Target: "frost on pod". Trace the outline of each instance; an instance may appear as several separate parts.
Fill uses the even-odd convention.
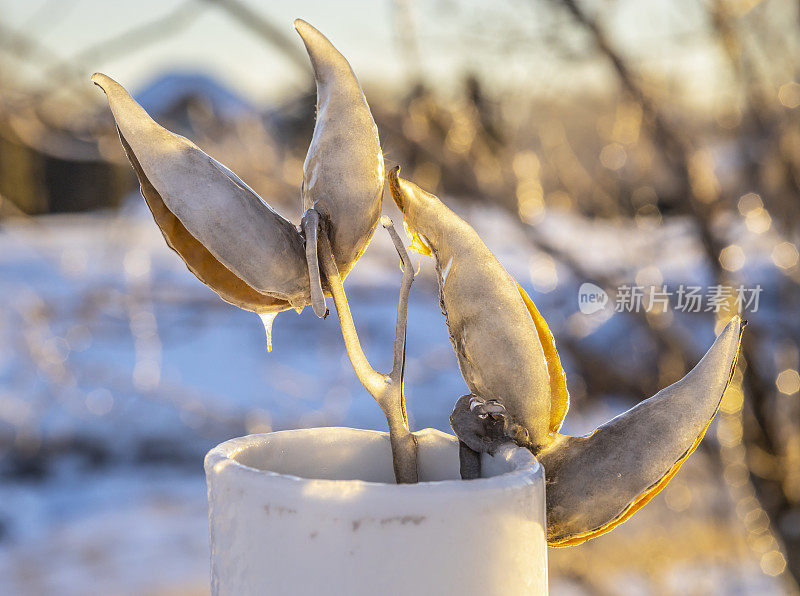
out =
[[[389,174],[391,192],[416,243],[435,258],[440,282],[440,298],[463,376],[472,394],[459,399],[450,421],[463,446],[475,452],[494,452],[502,442],[512,441],[533,451],[546,470],[548,539],[550,546],[569,546],[602,534],[629,518],[665,486],[697,446],[717,411],[734,369],[743,325],[738,316],[733,317],[699,364],[681,380],[581,438],[558,433],[569,403],[564,374],[551,332],[531,300],[485,246],[472,228],[432,195],[400,177],[396,168]],[[466,458],[468,472],[477,476],[476,460]]]

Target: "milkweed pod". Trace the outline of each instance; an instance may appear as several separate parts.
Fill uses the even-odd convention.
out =
[[[251,189],[227,168],[206,154],[190,141],[159,126],[120,84],[98,72],[91,79],[106,93],[124,149],[139,179],[142,193],[168,245],[175,250],[194,274],[229,303],[259,313],[277,312],[291,307],[300,308],[309,303],[309,284],[302,237],[293,225],[274,211]]]
[[[514,278],[509,275],[471,227],[442,203],[438,198],[399,176],[396,168],[389,173],[389,183],[393,198],[403,213],[404,220],[415,242],[430,251],[434,255],[439,280],[441,305],[446,318],[452,344],[457,355],[461,372],[472,393],[488,400],[496,400],[503,404],[512,422],[524,427],[528,435],[528,444],[535,452],[551,440],[551,429],[558,429],[566,406],[552,404],[551,379],[539,331]]]
[[[663,489],[700,442],[717,411],[734,370],[743,324],[736,315],[727,325],[699,363],[682,379],[583,437],[560,435],[537,456],[545,469],[547,488],[547,519],[548,543],[552,546],[574,545],[607,532],[627,519]]]
[[[365,250],[375,230],[381,211],[384,180],[384,164],[376,125],[359,83],[348,62],[326,37],[305,21],[297,19],[294,24],[306,47],[313,67],[317,89],[317,116],[312,140],[304,163],[302,194],[304,209],[314,208],[330,221],[329,235],[334,256],[340,274],[344,277]]]

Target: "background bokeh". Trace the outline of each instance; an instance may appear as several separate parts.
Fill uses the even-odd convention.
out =
[[[269,355],[259,317],[225,304],[193,277],[164,243],[142,200],[120,146],[103,94],[88,81],[99,70],[122,82],[158,122],[190,139],[235,171],[286,217],[299,222],[302,164],[313,127],[315,99],[311,69],[291,20],[304,17],[330,37],[358,73],[377,122],[386,160],[468,219],[533,298],[551,325],[566,368],[573,403],[564,430],[579,435],[683,376],[710,344],[720,323],[741,307],[748,321],[739,366],[706,440],[664,492],[617,530],[579,547],[549,550],[551,594],[793,594],[800,578],[800,315],[800,11],[789,0],[504,0],[493,2],[439,0],[258,2],[254,0],[100,2],[96,0],[0,0],[0,594],[207,594],[208,552],[203,455],[215,443],[248,432],[327,425],[384,429],[382,414],[354,378],[333,316],[321,322],[309,311],[279,315]],[[406,389],[412,426],[448,429],[449,411],[465,389],[438,305],[432,263],[422,258],[410,305]],[[375,368],[389,369],[400,274],[392,244],[381,229],[347,283],[356,324]],[[674,291],[683,284],[726,298],[693,312],[651,299],[652,289]],[[579,287],[592,282],[610,295],[608,307],[588,316],[579,310]],[[644,287],[643,309],[614,312],[624,286]],[[758,304],[736,304],[739,287],[761,289]],[[388,195],[384,212],[400,221]]]

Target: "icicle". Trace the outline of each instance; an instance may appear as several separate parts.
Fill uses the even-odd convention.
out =
[[[269,313],[259,313],[259,317],[260,317],[265,329],[266,335],[268,352],[272,352],[272,331],[273,323],[278,314],[277,312],[273,312]]]

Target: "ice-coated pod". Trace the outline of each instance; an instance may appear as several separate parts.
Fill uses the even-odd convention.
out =
[[[743,324],[738,316],[733,317],[697,366],[679,381],[581,438],[557,433],[569,405],[565,377],[551,332],[531,300],[498,263],[471,228],[433,196],[399,177],[396,169],[389,173],[390,187],[417,247],[435,256],[440,280],[440,296],[460,366],[472,393],[459,399],[450,420],[461,441],[462,473],[471,478],[480,471],[476,452],[492,453],[506,440],[529,447],[545,468],[549,546],[571,546],[608,532],[641,508],[665,486],[699,444],[715,414],[734,371]],[[517,426],[524,425],[530,437],[526,445]],[[532,340],[531,326],[538,332],[538,344]],[[543,377],[540,362],[545,362],[547,376]],[[544,425],[545,415],[549,413],[549,427]]]
[[[305,21],[298,19],[293,23],[305,45],[313,67],[317,90],[317,111],[315,128],[304,165],[302,195],[304,209],[313,208],[330,221],[329,235],[334,256],[340,275],[344,278],[366,248],[375,230],[381,211],[384,180],[384,163],[376,125],[360,85],[348,62],[326,37]]]
[[[124,149],[139,179],[142,193],[168,245],[177,252],[194,274],[229,303],[259,313],[273,313],[293,307],[300,308],[309,303],[309,284],[302,237],[292,223],[280,216],[230,170],[206,154],[190,141],[159,126],[122,86],[104,74],[97,73],[91,78],[106,94]]]
[[[527,441],[521,441],[536,452],[550,442],[561,424],[566,408],[566,387],[559,388],[559,382],[563,384],[563,372],[545,357],[545,344],[551,354],[552,336],[541,318],[538,325],[518,285],[469,225],[444,205],[438,198],[399,176],[399,167],[389,172],[389,183],[393,198],[403,213],[405,223],[412,236],[414,245],[434,256],[439,280],[441,305],[446,318],[452,344],[457,355],[461,372],[472,393],[488,400],[496,400],[504,406],[512,421],[527,430]],[[549,368],[554,368],[552,379]]]
[[[663,489],[700,442],[717,411],[734,371],[743,326],[740,317],[734,316],[699,363],[682,379],[583,437],[560,435],[537,456],[546,471],[548,544],[555,546],[575,545],[607,532],[627,519]]]

